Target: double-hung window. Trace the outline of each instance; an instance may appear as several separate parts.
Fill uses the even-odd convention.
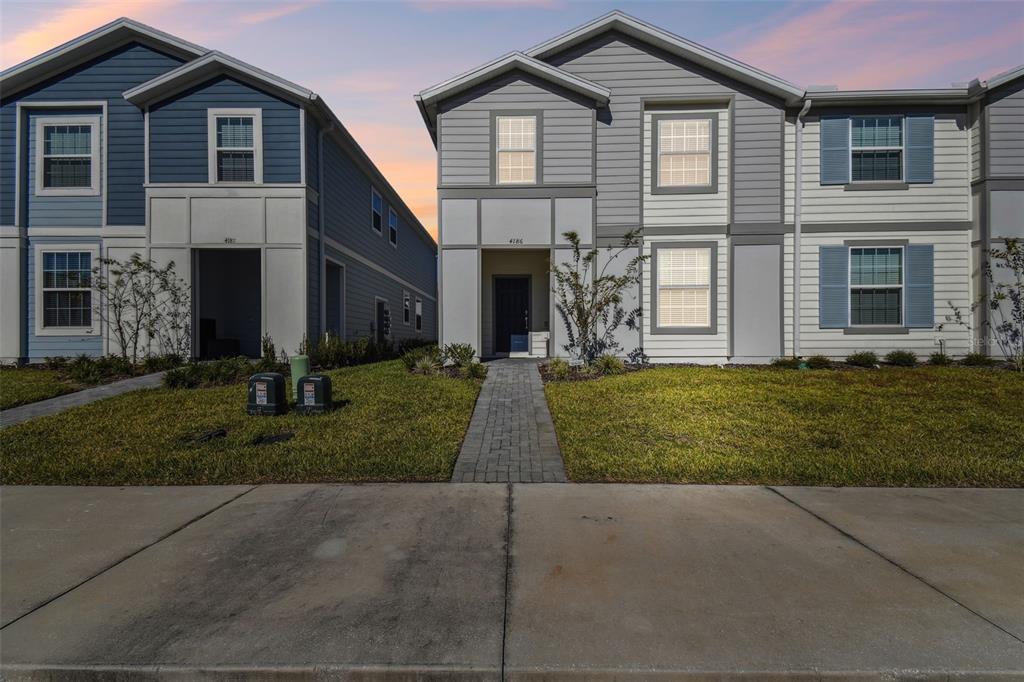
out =
[[[903,324],[903,247],[856,247],[850,249],[850,271],[849,275],[850,297],[850,325],[855,326],[891,326]]]
[[[389,207],[388,226],[389,224],[389,240],[392,246],[397,246],[398,236],[398,215],[394,208]]]
[[[537,116],[495,116],[496,140],[496,184],[535,184],[537,179]]]
[[[92,269],[96,254],[94,250],[75,250],[71,247],[48,250],[40,244],[35,255],[38,271],[36,277],[36,334],[65,334],[69,333],[94,334],[92,295]]]
[[[850,122],[851,178],[852,182],[882,182],[903,180],[904,152],[903,116],[875,116],[853,117]]]
[[[410,295],[408,291],[403,291],[403,321],[405,325],[409,325],[411,320],[411,299]]]
[[[383,201],[381,195],[375,188],[371,188],[371,221],[372,227],[378,234],[382,234],[383,214]]]
[[[260,110],[236,109],[219,109],[208,111],[209,141],[210,154],[209,163],[210,182],[221,183],[263,183],[262,162],[262,127]]]
[[[423,325],[423,308],[422,299],[416,297],[415,306],[415,328],[417,332],[422,331]]]
[[[73,116],[69,117],[37,117],[36,134],[35,195],[99,195],[99,118],[94,116]]]
[[[655,331],[676,331],[683,334],[689,331],[711,331],[714,326],[713,284],[714,270],[714,247],[709,244],[655,246],[654,252],[655,290]]]
[[[714,133],[718,118],[714,115],[654,116],[656,141],[655,167],[654,171],[655,183],[654,191],[679,192],[715,192]]]

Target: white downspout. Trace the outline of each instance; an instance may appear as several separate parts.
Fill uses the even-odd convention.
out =
[[[802,139],[803,119],[811,108],[812,100],[807,99],[796,118],[796,128],[794,178],[794,221],[793,286],[793,357],[800,357],[801,293],[801,243],[802,191]]]

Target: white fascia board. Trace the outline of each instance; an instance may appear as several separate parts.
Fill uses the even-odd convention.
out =
[[[7,96],[60,72],[71,68],[96,56],[133,40],[158,46],[169,53],[185,59],[192,59],[210,51],[205,48],[127,18],[120,18],[107,24],[12,67],[0,73],[0,87]]]
[[[303,101],[311,100],[315,96],[312,91],[217,51],[211,51],[203,56],[124,92],[124,97],[129,101],[140,106],[166,98],[221,73],[230,73],[280,94]]]
[[[969,88],[962,88],[913,89],[893,90],[860,90],[817,92],[808,92],[807,98],[813,100],[815,106],[836,104],[963,104],[969,101]]]
[[[699,44],[673,34],[616,10],[527,50],[526,54],[537,59],[544,59],[558,52],[610,30],[616,30],[705,67],[778,96],[790,104],[798,102],[804,95],[803,89],[782,79]]]
[[[510,71],[519,70],[563,87],[569,90],[590,98],[602,105],[608,102],[611,92],[607,88],[569,73],[521,53],[514,52],[421,91],[416,98],[426,107],[440,100],[471,88]]]

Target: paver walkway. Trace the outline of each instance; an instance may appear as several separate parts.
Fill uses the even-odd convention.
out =
[[[20,423],[36,417],[55,414],[68,409],[132,391],[147,388],[156,388],[161,385],[164,371],[150,374],[134,377],[28,404],[4,410],[0,414],[0,428]]]
[[[535,360],[502,359],[488,363],[488,374],[475,407],[468,430],[453,472],[452,482],[565,482],[565,471],[537,364]]]

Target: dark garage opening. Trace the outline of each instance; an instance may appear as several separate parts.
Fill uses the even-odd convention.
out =
[[[194,283],[196,306],[198,356],[203,360],[240,355],[257,358],[260,354],[261,320],[261,262],[259,249],[205,249],[194,251]]]

